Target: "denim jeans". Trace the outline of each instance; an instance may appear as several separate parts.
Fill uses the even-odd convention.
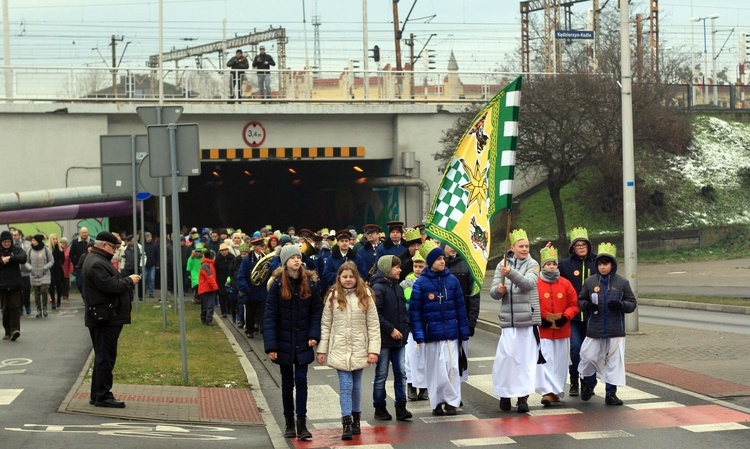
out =
[[[591,376],[587,376],[583,379],[586,384],[592,388],[594,388],[597,384],[597,379],[595,374]],[[617,385],[610,384],[605,382],[605,394],[613,394],[617,392]]]
[[[215,300],[216,298],[216,291],[211,292],[207,292],[200,295],[201,303],[201,321],[205,323],[213,321]]]
[[[581,346],[586,336],[587,321],[576,321],[574,320],[570,322],[571,333],[570,340],[570,356],[571,364],[569,367],[569,373],[571,377],[578,377],[578,366],[580,362],[580,352]]]
[[[295,414],[295,403],[294,392],[295,386],[297,391],[296,400],[296,413],[297,419],[305,419],[307,410],[307,398],[308,394],[307,387],[307,379],[308,365],[293,364],[295,365],[280,365],[280,370],[282,378],[282,393],[283,413],[286,418],[294,418]]]
[[[340,389],[340,405],[342,413],[342,417],[349,416],[354,412],[361,412],[361,394],[362,392],[361,385],[363,370],[346,371],[337,370],[338,374]]]
[[[406,402],[406,396],[405,347],[382,347],[376,367],[376,369],[373,392],[373,406],[386,406],[386,396],[385,385],[388,375],[388,366],[392,363],[394,375],[394,389],[396,403]]]
[[[155,286],[156,268],[155,266],[149,267],[144,268],[143,275],[143,284],[148,290],[148,294],[153,295]]]
[[[271,99],[271,85],[270,81],[271,76],[270,73],[262,73],[258,72],[258,78],[259,90],[260,98],[267,99]]]

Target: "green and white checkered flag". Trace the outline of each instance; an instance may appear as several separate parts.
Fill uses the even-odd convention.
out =
[[[468,264],[474,280],[473,292],[478,292],[484,279],[491,238],[490,223],[494,215],[501,210],[511,208],[515,163],[515,152],[518,135],[518,119],[520,103],[521,77],[518,77],[491,100],[477,115],[459,143],[458,147],[445,172],[425,225],[427,234],[455,249]]]

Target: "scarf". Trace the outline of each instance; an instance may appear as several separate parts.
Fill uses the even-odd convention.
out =
[[[559,270],[552,270],[542,269],[540,273],[540,275],[543,281],[550,283],[556,283],[560,276],[560,274]]]

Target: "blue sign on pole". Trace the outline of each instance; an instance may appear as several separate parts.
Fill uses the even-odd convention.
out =
[[[136,195],[136,200],[143,201],[148,200],[152,195],[151,193],[147,192],[138,192]]]
[[[595,37],[594,31],[590,30],[555,30],[555,39],[565,39],[569,40],[578,39],[589,40],[593,40]]]

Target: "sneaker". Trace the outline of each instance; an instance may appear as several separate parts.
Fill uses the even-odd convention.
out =
[[[443,404],[441,403],[439,403],[436,408],[432,410],[432,415],[435,416],[440,416],[444,415]]]
[[[610,393],[605,396],[605,404],[608,405],[616,406],[623,405],[623,401],[619,399],[615,393]]]
[[[511,402],[510,398],[501,398],[500,401],[499,406],[500,410],[505,411],[510,411],[511,409]]]
[[[582,382],[581,387],[581,399],[584,401],[588,401],[595,394],[594,392],[594,388],[589,386],[589,385],[584,382]]]
[[[9,335],[4,335],[3,340],[8,340],[12,337]]]
[[[16,330],[17,331],[14,331],[10,337],[11,342],[12,341],[16,341],[20,336],[20,331]]]
[[[579,394],[579,384],[577,383],[570,385],[569,394],[569,396],[574,397],[578,396]]]

